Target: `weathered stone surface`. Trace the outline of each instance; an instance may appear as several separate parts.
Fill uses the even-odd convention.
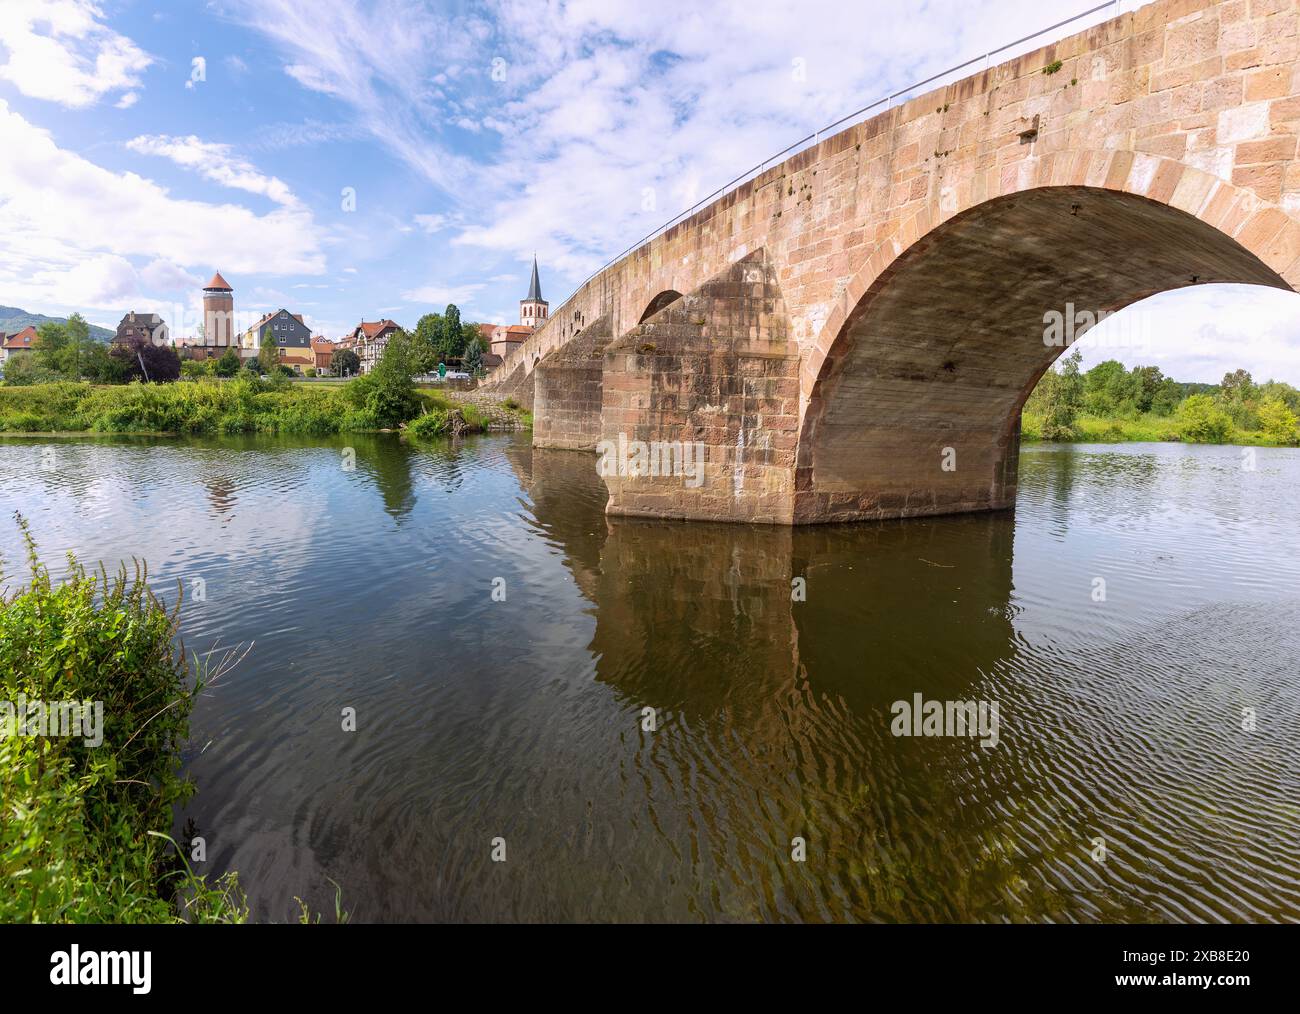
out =
[[[597,377],[562,357],[591,321],[606,320],[612,337],[600,373],[603,434],[629,427],[654,434],[689,425],[702,431],[710,452],[705,491],[611,489],[610,512],[794,523],[996,509],[1013,502],[1019,409],[1040,374],[1062,350],[1042,345],[1043,315],[1071,304],[1096,314],[1178,285],[1230,280],[1291,288],[1300,278],[1300,18],[1296,0],[1162,0],[917,98],[819,141],[664,232],[588,282],[502,366],[496,383],[526,402],[544,389],[536,439],[557,446],[588,446]],[[781,309],[760,310],[740,291],[713,290],[705,325],[690,324],[683,308],[703,289],[741,263],[761,263]],[[783,333],[777,393],[751,394],[743,383],[759,376],[747,347],[763,327]],[[676,349],[671,355],[637,352],[635,336]],[[957,470],[934,474],[941,450],[956,450]],[[535,370],[555,357],[555,372],[534,383]],[[738,454],[729,442],[737,437],[760,458]],[[638,329],[658,326],[662,344]]]
[[[787,333],[788,319],[772,267],[760,254],[751,255],[631,330],[605,350],[601,439],[611,448],[637,443],[660,448],[699,448],[688,461],[701,469],[646,475],[607,475],[611,495],[608,512],[623,515],[779,523],[790,523],[793,516],[793,470],[798,421],[798,352]]]
[[[539,364],[535,370],[534,423],[534,445],[538,447],[578,450],[594,450],[600,437],[601,425],[603,354],[613,337],[607,315],[596,320],[576,334],[574,339]]]

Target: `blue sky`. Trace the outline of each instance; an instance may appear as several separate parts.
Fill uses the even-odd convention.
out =
[[[387,316],[411,326],[422,313],[456,302],[467,319],[514,323],[534,249],[553,308],[603,262],[738,173],[815,129],[887,93],[1088,7],[1079,0],[1003,0],[985,5],[938,0],[900,7],[897,3],[593,0],[468,3],[401,0],[0,0],[0,303],[59,316],[78,309],[92,321],[112,326],[126,309],[161,311],[180,337],[194,333],[201,286],[218,268],[234,287],[237,312],[250,318],[281,306],[304,314],[316,332],[337,338],[361,320]],[[1300,297],[1256,290],[1205,290],[1159,297],[1152,305],[1148,348],[1111,347],[1103,355],[1160,365],[1181,379],[1214,380],[1236,365],[1300,382]]]

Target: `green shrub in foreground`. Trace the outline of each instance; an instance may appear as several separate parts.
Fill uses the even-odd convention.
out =
[[[143,571],[90,574],[69,557],[69,577],[57,585],[39,562],[25,523],[19,519],[29,552],[30,584],[24,591],[0,596],[0,701],[102,702],[102,744],[88,746],[82,737],[25,736],[4,720],[0,735],[0,922],[124,922],[245,921],[248,913],[236,876],[230,874],[211,885],[190,873],[169,843],[173,804],[186,800],[194,788],[180,776],[179,750],[186,739],[192,705],[203,684],[202,672],[191,679],[183,650],[172,647],[178,619],[149,591]]]

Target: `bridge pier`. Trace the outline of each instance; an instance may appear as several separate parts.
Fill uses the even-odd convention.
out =
[[[747,257],[610,344],[605,353],[599,466],[611,494],[606,512],[613,515],[789,524],[793,520],[795,451],[798,439],[800,362],[797,345],[790,339],[786,311],[774,270],[761,251]]]
[[[534,447],[591,451],[595,449],[601,435],[602,383],[605,349],[613,339],[610,316],[606,314],[587,326],[567,345],[538,364],[534,371]]]

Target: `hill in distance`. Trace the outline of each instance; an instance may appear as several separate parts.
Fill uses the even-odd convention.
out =
[[[64,324],[67,318],[57,318],[29,312],[16,307],[0,306],[0,330],[9,333],[17,332],[28,326],[38,327],[44,323],[50,322]],[[115,330],[90,323],[89,332],[91,339],[105,343],[111,341],[115,334]]]

